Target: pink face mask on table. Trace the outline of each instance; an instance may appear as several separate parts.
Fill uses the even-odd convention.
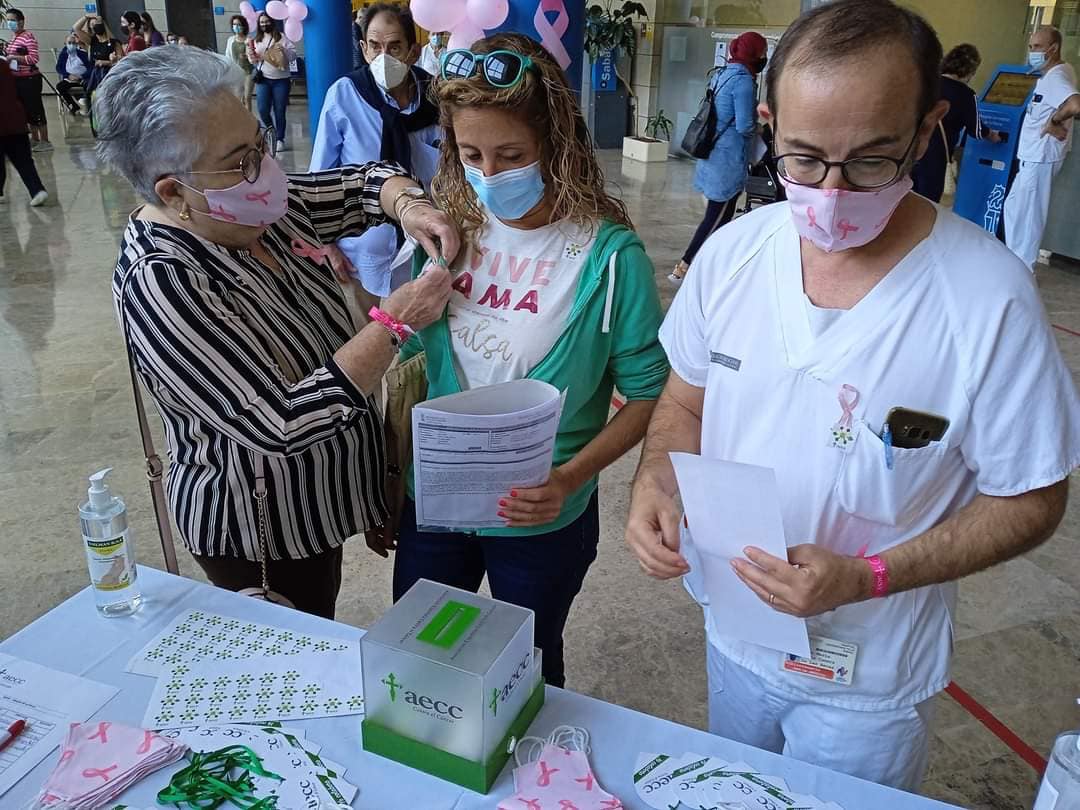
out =
[[[558,727],[547,740],[523,737],[514,753],[520,766],[514,770],[515,795],[498,803],[498,810],[624,810],[621,801],[601,788],[591,768],[587,755],[588,737],[583,730],[570,727]],[[521,751],[528,751],[527,762],[521,763]],[[521,744],[529,742],[534,744],[531,750]],[[536,759],[536,747],[541,748]],[[574,746],[575,750],[563,745]]]
[[[786,191],[792,216],[797,232],[825,252],[833,252],[868,244],[881,234],[895,210],[914,185],[909,176],[877,191],[857,191],[841,189],[823,189],[800,185],[781,179]]]
[[[255,184],[243,179],[235,185],[222,189],[196,189],[177,179],[180,184],[204,196],[209,206],[209,212],[191,211],[222,222],[257,227],[265,227],[273,224],[285,216],[288,208],[288,182],[286,174],[276,160],[269,155],[264,155],[261,163],[259,176]]]

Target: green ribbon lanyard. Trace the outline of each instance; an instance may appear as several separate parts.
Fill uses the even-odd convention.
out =
[[[157,800],[160,804],[174,804],[179,807],[216,809],[227,802],[246,810],[276,810],[277,796],[255,799],[252,774],[281,781],[283,777],[264,769],[260,758],[249,746],[237,745],[206,753],[190,752],[189,757],[191,764],[174,775],[168,786],[158,793]],[[238,777],[229,778],[234,769],[242,772]]]

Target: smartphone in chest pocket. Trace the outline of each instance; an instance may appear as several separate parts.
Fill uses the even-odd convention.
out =
[[[921,448],[942,439],[950,424],[948,419],[939,415],[895,406],[888,413],[886,421],[892,438],[892,445],[897,448]]]

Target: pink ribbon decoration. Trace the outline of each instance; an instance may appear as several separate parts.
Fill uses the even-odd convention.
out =
[[[541,43],[552,55],[563,70],[567,69],[573,61],[562,42],[562,38],[566,33],[569,27],[569,15],[563,0],[540,0],[534,18],[534,25],[541,39]],[[546,12],[555,12],[557,16],[553,22],[548,21]]]
[[[860,398],[859,391],[852,386],[847,384],[843,384],[838,394],[838,401],[842,410],[842,414],[838,424],[843,427],[850,429],[852,426],[854,408],[858,405]]]
[[[542,759],[539,763],[540,773],[537,780],[537,786],[542,787],[548,787],[551,781],[551,777],[561,769],[557,768],[549,768]]]
[[[98,724],[97,731],[92,736],[88,737],[88,740],[100,740],[103,745],[108,743],[107,731],[112,722],[103,721]]]
[[[269,206],[269,197],[272,191],[268,190],[263,192],[250,192],[245,195],[245,200],[252,202],[260,202],[265,206]]]
[[[613,798],[605,800],[601,806],[602,810],[624,810],[624,806],[619,799],[613,797]]]
[[[143,742],[137,750],[136,753],[141,755],[149,752],[152,746],[153,740],[157,737],[154,733],[148,730],[146,730],[144,734],[144,738]]]
[[[807,206],[806,211],[807,218],[810,226],[818,229],[824,232],[824,229],[818,224],[813,206]]]
[[[564,799],[560,801],[559,806],[559,810],[580,810],[571,800]]]
[[[317,264],[323,264],[328,260],[330,249],[326,247],[317,248],[299,239],[293,239],[291,243],[291,248],[294,255],[310,259]]]
[[[861,229],[857,226],[852,224],[846,219],[842,219],[837,223],[837,227],[841,232],[841,240],[846,239],[846,238],[850,232],[856,232]]]
[[[523,802],[525,806],[522,810],[542,810],[539,799],[529,799],[519,798],[518,801]]]
[[[594,780],[593,774],[590,770],[584,777],[575,779],[576,782],[584,784],[586,792],[592,791]]]
[[[110,772],[117,769],[120,765],[114,764],[104,768],[88,768],[83,770],[82,775],[87,778],[100,777],[106,782],[110,781]]]
[[[211,206],[208,213],[212,215],[217,215],[226,221],[235,223],[237,221],[237,217],[225,210],[224,206],[219,205],[216,209]]]

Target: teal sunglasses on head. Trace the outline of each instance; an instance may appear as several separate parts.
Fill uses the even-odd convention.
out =
[[[529,56],[506,50],[498,50],[483,54],[477,54],[467,49],[456,49],[447,52],[442,56],[441,67],[441,75],[444,80],[471,78],[481,71],[487,82],[497,88],[509,88],[518,84],[522,79],[526,71],[534,64]]]

